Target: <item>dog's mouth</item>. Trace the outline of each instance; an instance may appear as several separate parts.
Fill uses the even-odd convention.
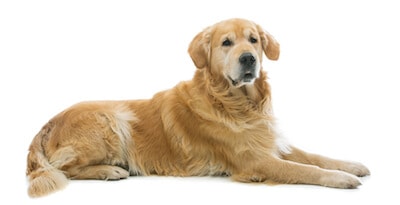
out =
[[[247,74],[246,72],[243,76],[243,82],[248,82],[246,83],[250,82],[255,79],[255,75],[253,73],[249,72]]]
[[[252,83],[256,77],[256,75],[252,72],[247,72],[242,74],[237,78],[233,78],[230,76],[228,76],[228,77],[231,82],[233,86],[238,87],[243,86],[241,85]]]
[[[237,86],[239,83],[239,81],[237,80],[232,79],[229,75],[228,77],[231,82],[233,86]]]

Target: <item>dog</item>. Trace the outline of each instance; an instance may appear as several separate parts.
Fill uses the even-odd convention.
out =
[[[269,182],[295,184],[310,184],[338,188],[356,188],[361,184],[359,178],[370,174],[369,169],[360,163],[337,160],[305,152],[289,144],[277,133],[271,106],[271,94],[266,72],[262,68],[263,53],[269,60],[278,60],[281,48],[275,38],[256,23],[243,19],[228,19],[208,27],[194,37],[189,46],[188,52],[197,69],[192,80],[179,83],[171,89],[157,93],[149,100],[104,101],[84,102],[76,104],[58,114],[45,125],[34,138],[30,146],[27,161],[28,194],[32,197],[44,196],[65,187],[69,179],[86,179],[117,180],[136,175],[198,176],[215,175],[228,176],[238,182]]]

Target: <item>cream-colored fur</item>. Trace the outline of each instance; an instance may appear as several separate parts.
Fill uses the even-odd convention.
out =
[[[262,57],[264,53],[270,60],[278,60],[280,50],[278,42],[268,33],[255,23],[242,19],[230,19],[216,24],[205,29],[194,38],[189,47],[189,53],[197,69],[192,80],[180,83],[173,88],[156,94],[151,100],[140,100],[84,102],[68,108],[50,120],[35,137],[29,149],[27,175],[30,182],[28,194],[33,197],[42,196],[65,187],[68,179],[119,179],[134,175],[161,175],[182,176],[227,175],[238,181],[245,182],[259,182],[268,181],[282,183],[296,183],[313,184],[339,188],[355,188],[361,183],[356,176],[364,176],[369,174],[368,169],[361,164],[336,160],[305,152],[290,145],[277,133],[271,106],[271,96],[266,74],[262,68]]]

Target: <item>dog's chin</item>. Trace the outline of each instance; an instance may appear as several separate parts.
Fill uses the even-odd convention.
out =
[[[245,85],[252,85],[254,82],[256,78],[254,75],[244,75],[244,76],[237,78],[233,78],[229,76],[228,77],[229,80],[232,86],[237,88],[241,87]]]

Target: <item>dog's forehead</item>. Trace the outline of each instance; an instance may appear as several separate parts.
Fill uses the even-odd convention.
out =
[[[251,35],[257,33],[257,29],[255,24],[249,21],[238,19],[233,19],[235,20],[224,21],[219,23],[214,26],[214,35],[212,35],[218,39],[218,37],[230,36],[234,36],[236,38],[246,37]]]

